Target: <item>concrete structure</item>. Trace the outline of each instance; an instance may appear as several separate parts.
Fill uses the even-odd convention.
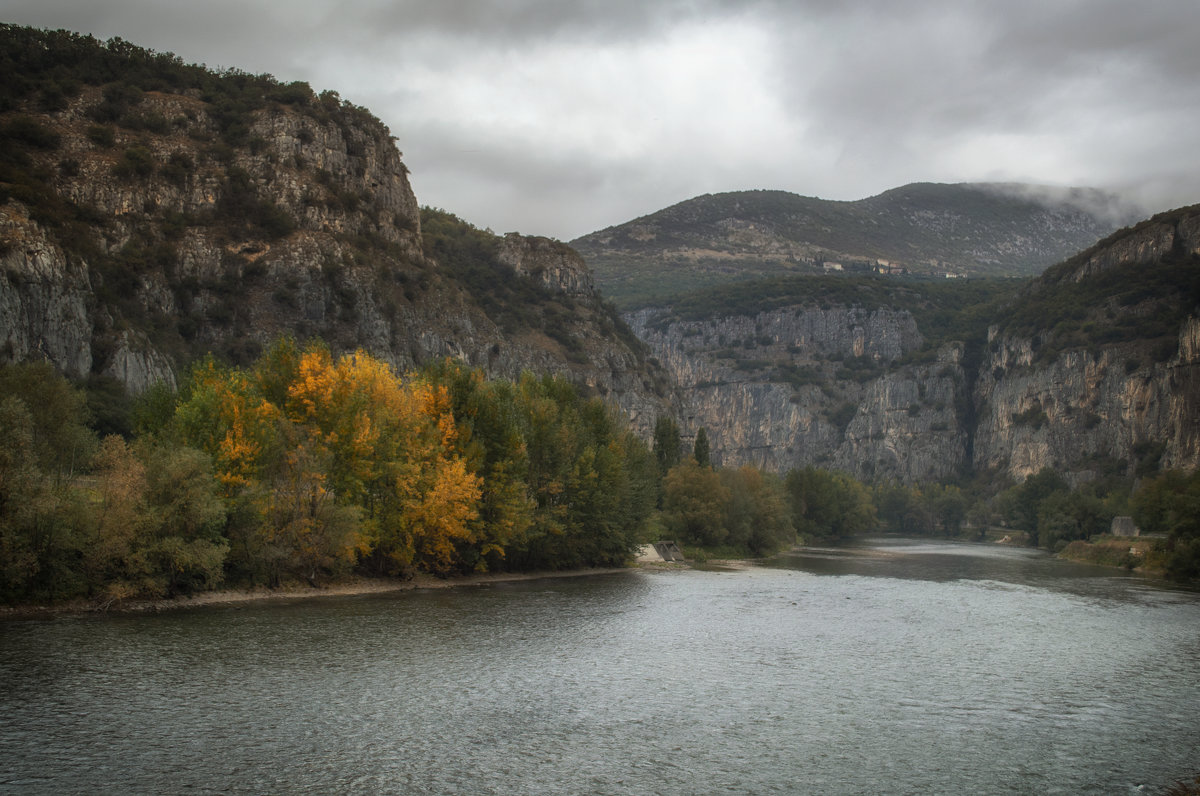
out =
[[[1111,529],[1111,535],[1119,537],[1136,537],[1140,535],[1140,530],[1135,524],[1132,517],[1127,516],[1117,516],[1113,518]]]
[[[636,560],[639,563],[668,562],[683,562],[685,559],[680,548],[675,541],[662,541],[642,546],[639,550]]]

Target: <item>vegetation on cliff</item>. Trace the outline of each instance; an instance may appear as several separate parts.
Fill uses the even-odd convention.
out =
[[[426,257],[439,264],[441,273],[453,279],[474,297],[483,311],[508,335],[513,337],[531,332],[542,333],[560,345],[569,361],[585,361],[584,342],[587,337],[611,340],[624,345],[644,364],[646,347],[633,333],[611,303],[579,299],[550,289],[536,281],[519,275],[498,257],[502,239],[488,230],[481,230],[445,210],[423,207],[421,211],[422,242]]]
[[[1142,359],[1147,363],[1164,361],[1176,352],[1181,324],[1200,303],[1200,256],[1172,247],[1153,263],[1122,261],[1080,278],[1080,269],[1093,257],[1152,227],[1174,224],[1200,210],[1200,205],[1166,212],[1116,234],[1045,271],[1043,275],[1029,283],[995,318],[1001,334],[1031,338],[1036,346],[1036,362],[1051,362],[1062,352],[1072,350],[1096,350],[1105,346],[1134,343],[1142,349]]]

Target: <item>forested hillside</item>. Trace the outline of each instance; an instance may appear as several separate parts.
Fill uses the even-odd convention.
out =
[[[818,273],[826,270],[968,276],[1029,276],[1091,244],[1140,214],[1110,194],[1088,189],[1054,189],[1017,185],[919,183],[900,187],[866,199],[850,202],[829,201],[780,191],[745,191],[701,196],[620,225],[586,235],[572,242],[594,268],[598,286],[624,309],[671,301],[695,289],[748,279]]]

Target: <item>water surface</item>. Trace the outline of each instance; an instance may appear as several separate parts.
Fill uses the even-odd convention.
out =
[[[631,793],[1148,794],[1200,767],[1200,598],[1144,579],[1009,548],[877,540],[851,550],[807,551],[746,572],[645,571],[477,588],[219,607],[147,616],[113,616],[0,623],[0,793],[397,793],[528,794]]]

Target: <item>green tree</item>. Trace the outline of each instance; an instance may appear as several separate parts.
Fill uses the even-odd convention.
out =
[[[1013,501],[1010,509],[1009,518],[1016,528],[1027,531],[1030,535],[1030,544],[1037,547],[1039,543],[1038,516],[1042,501],[1057,492],[1066,492],[1070,490],[1064,479],[1056,472],[1050,468],[1044,468],[1038,472],[1026,478],[1024,482],[1013,489]]]
[[[755,556],[767,555],[795,542],[795,536],[790,509],[782,482],[778,477],[749,466],[743,468],[719,470],[720,479],[729,496],[723,511],[728,543],[742,547]]]
[[[662,521],[667,530],[683,542],[703,546],[713,546],[727,543],[728,531],[724,524],[726,506],[730,498],[730,491],[722,482],[721,476],[711,469],[700,467],[691,457],[668,472],[663,484],[663,500]]]
[[[10,601],[28,597],[37,580],[41,564],[39,553],[42,521],[40,515],[44,513],[50,496],[42,475],[37,466],[33,440],[33,418],[23,401],[13,395],[0,399],[0,598]]]
[[[460,559],[465,567],[472,571],[503,570],[509,565],[506,559],[509,548],[526,540],[534,507],[530,498],[526,478],[529,466],[526,445],[521,429],[516,393],[510,381],[486,379],[481,370],[468,368],[458,360],[445,359],[426,366],[422,371],[425,377],[448,390],[453,414],[458,430],[455,449],[466,461],[470,470],[481,476],[481,497],[474,535],[476,543],[460,550]]]
[[[711,467],[710,447],[706,432],[704,427],[700,427],[697,431],[694,444],[693,454],[696,461],[701,467]]]
[[[660,415],[656,420],[653,435],[653,450],[658,463],[660,475],[665,477],[666,473],[681,462],[681,441],[679,428],[674,418],[667,415]]]
[[[46,362],[0,366],[0,396],[8,395],[20,398],[29,414],[33,448],[36,455],[39,469],[60,484],[68,481],[86,468],[97,448],[97,436],[87,427],[90,417],[84,392],[74,388]]]
[[[809,467],[790,471],[784,481],[791,505],[794,524],[798,533],[808,539],[841,539],[873,529],[877,524],[875,508],[868,490],[862,483],[845,474]]]
[[[922,491],[923,501],[933,521],[943,534],[956,537],[960,532],[969,507],[969,501],[959,487],[953,485],[935,484],[927,484]]]
[[[1168,535],[1162,547],[1166,562],[1165,569],[1168,577],[1185,582],[1200,582],[1200,472],[1188,473],[1177,471],[1166,471],[1155,477],[1144,481],[1131,497],[1135,521],[1146,532]]]

